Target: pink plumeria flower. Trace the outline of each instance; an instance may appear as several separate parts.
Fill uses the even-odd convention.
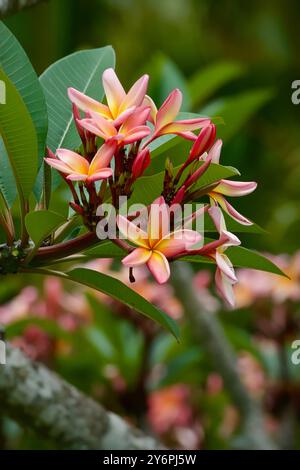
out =
[[[257,186],[257,182],[246,182],[227,180],[222,179],[219,183],[213,190],[209,192],[210,199],[212,205],[219,204],[222,209],[235,220],[239,223],[243,225],[251,225],[254,223],[248,219],[238,212],[227,200],[224,196],[235,197],[243,196],[247,195],[251,193],[255,190]],[[207,157],[203,158],[210,158],[211,163],[219,164],[220,156],[222,146],[222,142],[219,138],[209,152]]]
[[[130,241],[139,246],[122,260],[123,265],[133,268],[146,264],[151,273],[159,284],[166,283],[170,276],[170,268],[168,259],[172,258],[180,253],[184,253],[191,247],[198,243],[202,238],[198,232],[186,229],[179,229],[169,233],[169,207],[165,202],[163,197],[159,197],[150,205],[147,227],[147,232],[138,227],[120,214],[118,217],[117,222],[120,232]],[[158,213],[160,214],[157,218]]]
[[[112,122],[116,127],[123,123],[126,118],[139,106],[143,103],[148,84],[149,77],[148,75],[144,75],[132,86],[127,94],[126,93],[117,76],[112,68],[109,68],[104,71],[102,78],[103,85],[105,92],[107,101],[107,105],[101,103],[89,97],[74,88],[68,88],[68,95],[72,103],[76,105],[80,109],[88,114],[95,113],[107,120]]]
[[[217,267],[215,277],[216,287],[219,293],[230,306],[233,307],[235,303],[233,288],[233,285],[237,283],[237,278],[235,274],[233,266],[228,256],[224,253],[228,247],[240,245],[240,240],[233,234],[227,231],[225,221],[221,210],[218,206],[213,206],[208,211],[220,235],[220,240],[225,239],[225,241],[216,248],[209,256],[215,260]]]
[[[184,120],[175,120],[180,110],[182,103],[182,92],[178,89],[174,89],[165,100],[159,110],[157,110],[156,106],[152,99],[147,95],[143,103],[151,107],[151,119],[154,125],[154,132],[151,138],[151,141],[160,136],[168,134],[175,134],[190,140],[196,140],[197,136],[192,131],[206,126],[210,124],[210,119],[202,117]]]
[[[117,145],[113,142],[108,144],[103,144],[99,149],[90,163],[83,157],[77,153],[63,148],[57,150],[56,154],[57,158],[45,158],[45,160],[50,166],[67,175],[66,179],[74,181],[83,181],[88,184],[98,180],[109,178],[112,174],[112,169],[108,167],[114,154]]]
[[[113,123],[107,120],[98,114],[93,112],[91,114],[91,118],[82,119],[79,122],[81,126],[90,132],[102,138],[106,141],[117,141],[119,145],[126,145],[141,140],[150,134],[150,128],[145,125],[150,113],[150,108],[145,106],[139,106],[135,110],[130,116],[129,115],[118,130]]]

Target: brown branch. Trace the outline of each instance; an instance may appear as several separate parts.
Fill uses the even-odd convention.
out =
[[[44,366],[27,358],[21,351],[7,344],[6,353],[6,365],[0,365],[0,392],[1,396],[0,405],[2,412],[11,417],[25,427],[29,427],[41,435],[56,443],[59,448],[68,449],[126,449],[130,450],[141,449],[157,449],[162,447],[154,438],[147,436],[130,425],[123,419],[117,415],[106,410],[98,403],[83,394],[74,387],[63,380]]]
[[[89,232],[70,240],[50,246],[42,247],[38,250],[36,255],[30,264],[35,265],[47,264],[48,261],[56,260],[62,258],[75,254],[79,254],[83,250],[93,246],[100,242],[95,232]]]

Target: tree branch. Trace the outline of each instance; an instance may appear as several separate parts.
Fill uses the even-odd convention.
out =
[[[176,291],[176,295],[181,302],[184,308],[186,316],[190,323],[195,337],[207,351],[213,361],[215,368],[223,378],[224,384],[227,391],[231,397],[233,403],[238,409],[240,413],[242,421],[242,437],[234,443],[238,447],[253,449],[276,449],[275,445],[264,430],[264,423],[262,411],[258,402],[253,399],[248,393],[240,379],[237,369],[237,363],[235,355],[226,337],[222,328],[215,315],[204,310],[195,291],[192,284],[193,276],[193,272],[188,264],[181,262],[173,263],[172,270],[172,280]]]
[[[32,361],[19,350],[7,344],[6,357],[6,365],[0,365],[0,392],[1,396],[0,405],[4,413],[12,417],[22,425],[33,429],[47,438],[57,443],[60,448],[69,449],[103,449],[107,450],[116,449],[158,449],[163,447],[153,438],[145,435],[140,431],[129,425],[120,417],[106,410],[102,406],[86,396],[42,365]]]

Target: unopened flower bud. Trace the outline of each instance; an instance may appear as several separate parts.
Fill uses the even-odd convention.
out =
[[[151,160],[150,157],[150,153],[148,148],[146,148],[139,152],[134,161],[132,168],[132,176],[134,180],[141,176],[149,165]]]
[[[213,144],[216,134],[216,129],[215,125],[211,124],[203,128],[199,134],[190,152],[189,159],[188,157],[188,162],[190,162],[194,160],[200,156],[205,152],[208,151]]]

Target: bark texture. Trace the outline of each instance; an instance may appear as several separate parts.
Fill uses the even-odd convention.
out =
[[[41,364],[32,361],[19,350],[7,344],[6,357],[6,365],[0,365],[0,404],[3,413],[13,418],[23,426],[33,429],[39,434],[50,439],[63,449],[128,449],[132,450],[141,449],[157,449],[162,448],[154,438],[147,436],[127,423],[117,415],[106,410],[100,405],[80,392]]]

